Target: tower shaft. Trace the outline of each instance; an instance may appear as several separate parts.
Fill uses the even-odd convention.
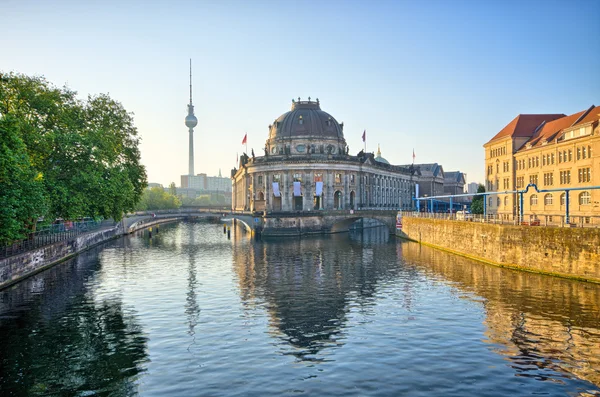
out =
[[[185,119],[185,123],[189,130],[189,166],[188,175],[193,176],[194,174],[194,156],[193,133],[193,128],[197,125],[198,121],[194,114],[194,108],[192,100],[192,77],[191,58],[190,61],[190,101],[188,107],[188,114]]]
[[[194,175],[194,157],[193,132],[193,128],[190,128],[189,131],[189,174],[190,176]]]

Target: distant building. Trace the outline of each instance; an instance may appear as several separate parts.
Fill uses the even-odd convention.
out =
[[[465,178],[465,174],[459,171],[449,171],[444,173],[444,194],[450,195],[463,194],[464,192],[464,187],[466,182]]]
[[[467,193],[469,194],[473,194],[477,193],[478,187],[479,187],[479,183],[475,182],[472,182],[467,185]]]
[[[163,188],[163,185],[159,183],[155,183],[149,182],[147,185],[147,187],[148,189],[156,187]]]
[[[428,197],[445,195],[444,188],[445,179],[443,167],[437,163],[431,163],[429,164],[414,164],[413,167],[417,170],[419,175],[415,175],[415,180],[419,186],[419,197]]]
[[[589,109],[567,116],[563,114],[520,114],[485,144],[486,190],[496,192],[523,190],[529,184],[535,184],[538,189],[551,189],[596,186],[600,184],[600,108],[592,105]],[[573,191],[569,193],[562,191],[539,193],[532,188],[524,195],[523,212],[527,219],[544,218],[546,222],[565,222],[567,193],[569,197],[571,223],[590,223],[590,216],[600,216],[600,190],[594,189]],[[505,219],[510,219],[520,213],[518,194],[510,193],[489,197],[486,202],[488,213],[498,215]]]

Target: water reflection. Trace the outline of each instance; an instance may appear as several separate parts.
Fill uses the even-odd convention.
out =
[[[394,244],[386,244],[389,240],[389,233],[385,227],[352,233],[349,245],[347,234],[301,239],[290,239],[242,244],[236,243],[233,247],[234,262],[242,300],[251,307],[264,304],[268,311],[273,332],[288,344],[291,349],[284,348],[286,354],[291,354],[304,361],[327,361],[326,354],[317,355],[324,349],[344,346],[347,313],[354,304],[364,316],[371,315],[378,283],[382,280],[396,279],[400,271],[398,261],[394,260]],[[408,272],[416,277],[417,272]]]
[[[486,337],[493,350],[506,357],[517,376],[532,377],[542,380],[549,379],[546,375],[548,371],[563,373],[567,377],[576,377],[600,385],[600,286],[552,277],[498,268],[477,263],[470,260],[413,243],[404,243],[400,252],[405,262],[428,275],[450,281],[463,298],[480,300],[485,308]]]
[[[94,278],[99,267],[98,250],[91,250],[62,265],[52,268],[0,293],[0,333],[2,340],[0,344],[0,391],[2,395],[44,395],[87,394],[98,393],[116,395],[130,395],[136,392],[135,380],[143,370],[143,364],[146,360],[146,339],[133,311],[124,307],[117,295],[98,300],[90,289],[90,279]]]

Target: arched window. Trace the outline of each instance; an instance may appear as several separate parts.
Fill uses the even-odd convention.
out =
[[[501,203],[501,201],[500,197],[497,197],[497,207],[500,207]]]
[[[549,193],[544,196],[544,204],[547,205],[552,205],[553,203],[553,198],[552,194]]]
[[[490,197],[488,201],[489,202],[489,206],[492,207],[492,197]]]
[[[536,206],[538,203],[538,196],[535,194],[533,194],[530,198],[530,205],[532,206]]]
[[[566,204],[566,194],[564,193],[563,192],[560,196],[560,205],[563,206]]]
[[[589,205],[591,202],[591,194],[588,192],[586,191],[579,194],[579,204],[582,205]]]
[[[505,196],[504,199],[504,207],[507,208],[509,204],[509,200],[508,196]]]

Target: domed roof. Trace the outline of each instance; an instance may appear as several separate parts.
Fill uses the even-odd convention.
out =
[[[381,153],[380,148],[378,143],[378,149],[375,159],[374,157],[375,161],[386,164],[390,164],[386,159],[381,156]]]
[[[295,138],[313,138],[343,141],[343,122],[341,126],[335,118],[328,113],[321,110],[319,101],[310,101],[310,97],[308,101],[293,101],[291,111],[285,113],[275,120],[273,124],[269,127],[269,141],[284,139],[287,140]]]

